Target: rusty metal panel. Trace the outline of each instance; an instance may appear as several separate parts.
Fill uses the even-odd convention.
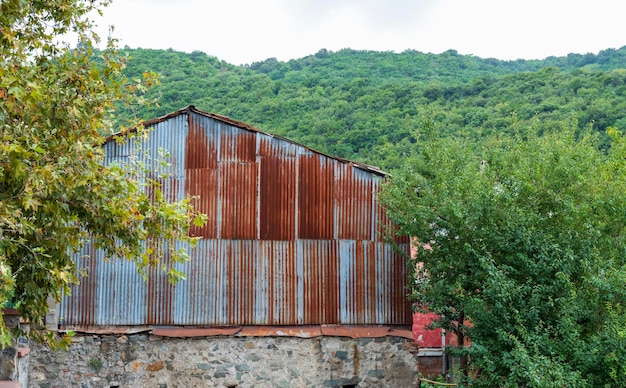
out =
[[[200,168],[198,169],[187,169],[185,177],[185,193],[190,196],[191,202],[196,210],[207,215],[207,221],[204,226],[200,227],[192,225],[189,232],[191,236],[199,236],[203,238],[216,238],[218,233],[218,181],[218,173],[217,169]]]
[[[260,159],[259,196],[259,228],[261,240],[295,240],[296,204],[296,157],[265,156]]]
[[[259,266],[258,241],[252,240],[223,240],[222,248],[223,256],[228,258],[228,276],[227,280],[228,290],[228,296],[226,314],[226,320],[229,325],[239,324],[243,325],[252,324],[257,320],[255,305],[256,307],[257,293],[259,283],[254,281],[255,272]]]
[[[61,325],[76,326],[108,325],[138,325],[144,323],[144,310],[136,308],[144,303],[142,297],[145,293],[145,284],[137,273],[136,266],[132,263],[117,259],[109,259],[102,250],[94,250],[92,245],[88,243],[80,254],[86,254],[90,256],[77,261],[78,270],[84,270],[88,276],[80,279],[80,284],[72,286],[70,295],[63,298],[60,304],[59,315],[59,321]]]
[[[191,260],[183,266],[188,275],[186,282],[177,284],[175,291],[174,323],[186,325],[260,325],[297,324],[298,299],[297,272],[297,256],[293,241],[225,240],[202,240],[192,251]]]
[[[384,270],[384,274],[387,284],[382,288],[378,298],[387,304],[387,321],[391,324],[401,325],[412,320],[411,309],[410,303],[408,297],[409,292],[408,287],[407,267],[408,263],[406,257],[394,249],[392,245],[387,243],[375,242],[376,252],[379,256],[381,261],[385,262],[387,270]],[[408,252],[409,248],[409,244],[402,243],[398,247],[401,252]],[[390,294],[384,295],[385,289]]]
[[[188,291],[191,300],[178,310],[184,312],[187,308],[194,314],[185,321],[177,319],[176,324],[205,325],[228,325],[249,323],[255,319],[254,308],[255,296],[253,284],[253,274],[256,269],[256,242],[252,240],[202,240],[194,250],[194,255],[189,264],[192,269],[188,278],[190,290],[177,289],[177,293],[185,295]]]
[[[208,224],[202,228],[192,228],[191,233],[202,237],[197,246],[189,250],[191,261],[176,265],[188,278],[173,287],[158,268],[148,269],[146,282],[138,275],[134,264],[114,259],[107,263],[104,254],[86,246],[76,263],[91,275],[73,288],[72,296],[63,298],[59,315],[65,325],[149,325],[222,326],[245,325],[401,325],[411,323],[410,307],[406,297],[406,262],[383,238],[383,228],[392,226],[375,197],[383,178],[375,170],[323,155],[289,141],[263,133],[234,121],[185,110],[151,122],[153,130],[148,137],[122,144],[109,142],[104,145],[105,163],[129,164],[132,159],[152,168],[151,177],[157,182],[168,199],[179,200],[186,195],[195,196],[194,206],[208,216]],[[163,164],[157,160],[167,154],[169,163]],[[408,241],[397,239],[408,250]]]
[[[336,216],[337,238],[341,239],[358,240],[372,240],[372,234],[374,233],[373,206],[373,189],[374,181],[372,174],[345,164],[338,164],[336,167],[335,191],[336,195]]]
[[[78,272],[85,272],[87,277],[80,277],[80,284],[71,286],[71,298],[66,297],[62,299],[59,309],[60,324],[76,325],[80,324],[87,325],[92,325],[95,323],[94,316],[94,311],[95,307],[93,303],[96,299],[97,271],[99,264],[92,244],[88,244],[81,249],[75,256],[75,260]]]
[[[116,260],[101,264],[99,270],[90,272],[89,282],[76,286],[71,298],[64,298],[60,312],[64,325],[197,325],[201,326],[330,324],[361,325],[381,324],[402,325],[410,321],[410,307],[406,298],[406,263],[388,245],[373,241],[328,240],[264,241],[254,240],[201,240],[196,248],[190,249],[191,261],[177,266],[187,274],[187,279],[172,286],[158,268],[148,270],[148,283],[141,279],[132,263]],[[95,259],[103,260],[102,252],[98,252]]]
[[[247,131],[231,126],[224,124],[220,124],[218,129],[220,134],[220,148],[219,161],[255,162],[256,158],[256,133]]]
[[[298,286],[299,290],[298,299],[298,324],[336,324],[340,323],[339,312],[339,285],[340,287],[338,245],[337,240],[298,240]]]
[[[188,133],[185,139],[185,169],[199,169],[203,168],[212,169],[217,169],[219,138],[214,131],[210,131],[204,124],[204,120],[199,120],[190,115],[188,122]]]
[[[368,241],[306,240],[286,241],[228,240],[203,240],[192,252],[192,260],[186,264],[187,280],[176,285],[175,325],[280,325],[325,324],[406,324],[410,319],[410,307],[406,298],[405,263],[385,244]]]
[[[296,145],[296,144],[264,134],[257,134],[258,142],[258,155],[261,156],[288,157],[295,157],[298,153],[302,151],[302,147]]]
[[[401,325],[410,320],[410,308],[406,294],[406,265],[403,258],[398,256],[390,245],[378,242],[366,241],[340,240],[339,253],[340,300],[341,322],[345,324],[384,324]]]
[[[201,120],[196,120],[190,116],[188,121],[189,129],[186,137],[184,155],[185,187],[184,192],[192,198],[192,203],[197,210],[207,215],[207,223],[201,227],[194,226],[190,227],[190,235],[206,238],[216,238],[218,234],[218,165],[217,157],[219,144],[219,137],[207,129]]]
[[[136,266],[130,262],[118,259],[107,260],[103,251],[98,250],[95,255],[98,262],[98,269],[95,279],[97,292],[94,303],[95,315],[94,324],[99,325],[115,325],[119,324],[134,325],[145,324],[145,308],[146,284],[137,272]]]
[[[373,193],[374,197],[373,202],[373,208],[372,212],[374,219],[372,224],[373,232],[373,239],[381,242],[385,242],[389,233],[395,231],[396,228],[386,214],[385,210],[381,204],[377,199],[378,194],[380,190],[380,185],[384,182],[383,178],[377,176],[372,180],[373,184]],[[393,232],[393,238],[394,242],[402,244],[407,244],[411,241],[408,236],[399,236]]]
[[[150,240],[147,245],[154,252],[149,258],[154,265],[147,269],[147,284],[146,282],[147,291],[145,297],[144,305],[146,309],[146,317],[145,324],[156,325],[173,324],[172,311],[172,305],[173,287],[162,267],[170,265],[169,260],[168,247],[164,245],[163,241]]]
[[[259,244],[259,266],[255,284],[257,288],[257,308],[260,313],[259,320],[260,324],[279,325],[283,323],[288,324],[297,324],[297,283],[294,241],[265,241],[261,240]]]
[[[376,241],[384,241],[387,228],[391,225],[389,219],[386,215],[384,209],[379,202],[374,200],[372,206],[373,222],[371,223],[372,231],[372,239]],[[372,190],[374,197],[377,195],[380,190],[380,183],[382,183],[382,179],[378,178],[374,178],[372,181]]]
[[[220,162],[219,167],[219,188],[220,192],[218,201],[221,221],[220,230],[220,238],[227,239],[254,239],[258,237],[257,228],[257,212],[258,168],[257,163],[226,162]]]
[[[220,250],[219,240],[209,239],[199,240],[196,247],[189,250],[190,260],[183,264],[179,265],[178,269],[183,271],[186,275],[186,280],[180,282],[175,286],[174,325],[192,325],[200,323],[211,324],[225,324],[219,321],[220,314],[224,309],[224,291],[223,262]]]
[[[334,165],[337,161],[330,161],[327,157],[314,154],[305,154],[298,157],[298,198],[298,238],[307,239],[334,239]]]
[[[358,308],[356,299],[357,277],[355,272],[356,266],[356,262],[364,258],[356,258],[356,245],[360,242],[348,240],[339,241],[339,275],[340,293],[340,322],[358,322]]]

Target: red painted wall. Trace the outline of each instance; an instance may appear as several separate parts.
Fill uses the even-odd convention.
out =
[[[426,328],[431,322],[437,318],[437,315],[432,313],[425,314],[415,312],[417,313],[413,313],[413,319],[412,330],[414,339],[420,348],[442,348],[442,329],[435,329],[431,330]]]
[[[412,331],[414,339],[420,348],[442,348],[442,329],[426,329],[432,322],[438,318],[438,315],[431,313],[422,313],[414,312],[413,315]],[[457,346],[457,337],[453,334],[447,334],[445,340],[446,346],[452,345]],[[411,244],[411,256],[416,257],[419,243],[416,239],[412,239]],[[425,244],[425,249],[430,249],[429,244]],[[422,265],[418,261],[417,266]]]

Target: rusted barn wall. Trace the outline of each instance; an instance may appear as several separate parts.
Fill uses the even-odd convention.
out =
[[[89,274],[60,305],[60,324],[69,327],[132,325],[286,325],[331,324],[360,325],[408,325],[411,321],[410,307],[406,299],[406,262],[383,238],[383,225],[390,225],[374,196],[384,176],[375,168],[327,156],[290,141],[264,133],[245,124],[189,107],[147,124],[154,128],[149,137],[141,141],[140,160],[153,168],[153,176],[161,180],[165,194],[172,199],[181,199],[186,195],[197,196],[196,207],[209,216],[207,224],[190,232],[203,238],[190,252],[191,260],[178,266],[188,278],[174,286],[156,269],[150,270],[147,283],[142,280],[131,263],[115,260],[105,263],[102,253],[87,245],[77,259],[79,267]],[[110,141],[105,144],[106,163],[128,163],[137,143],[120,144]],[[157,163],[159,148],[169,154],[170,165],[162,166]],[[402,241],[402,246],[408,250],[408,241]]]

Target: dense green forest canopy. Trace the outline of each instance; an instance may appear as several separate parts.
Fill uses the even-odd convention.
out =
[[[415,130],[426,120],[434,119],[445,134],[477,140],[489,135],[531,127],[541,130],[553,129],[566,123],[582,129],[590,126],[603,134],[608,126],[626,131],[626,46],[619,49],[608,49],[595,54],[574,54],[537,60],[504,61],[459,54],[453,49],[438,55],[407,51],[401,53],[345,50],[333,52],[322,49],[314,55],[284,62],[272,58],[244,66],[235,66],[201,52],[185,53],[168,50],[122,49],[129,59],[125,72],[128,79],[139,78],[144,71],[154,71],[161,75],[161,84],[147,93],[145,98],[158,100],[158,104],[135,113],[123,107],[117,112],[120,120],[136,115],[143,119],[155,118],[191,104],[203,110],[224,115],[256,126],[262,130],[282,135],[326,153],[391,169],[397,168],[411,151]],[[608,138],[603,137],[602,147],[608,146]]]

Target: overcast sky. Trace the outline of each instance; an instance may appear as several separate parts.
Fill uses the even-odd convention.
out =
[[[308,0],[113,0],[113,4],[104,10],[104,18],[97,21],[102,26],[113,25],[121,46],[166,49],[189,52],[199,50],[235,65],[247,64],[273,57],[283,61],[313,54],[323,48],[334,52],[343,48],[401,52],[408,49],[424,52],[439,53],[450,49],[484,58],[513,59],[542,59],[549,56],[561,56],[571,53],[594,53],[609,48],[619,48],[626,45],[626,1],[620,0]]]

